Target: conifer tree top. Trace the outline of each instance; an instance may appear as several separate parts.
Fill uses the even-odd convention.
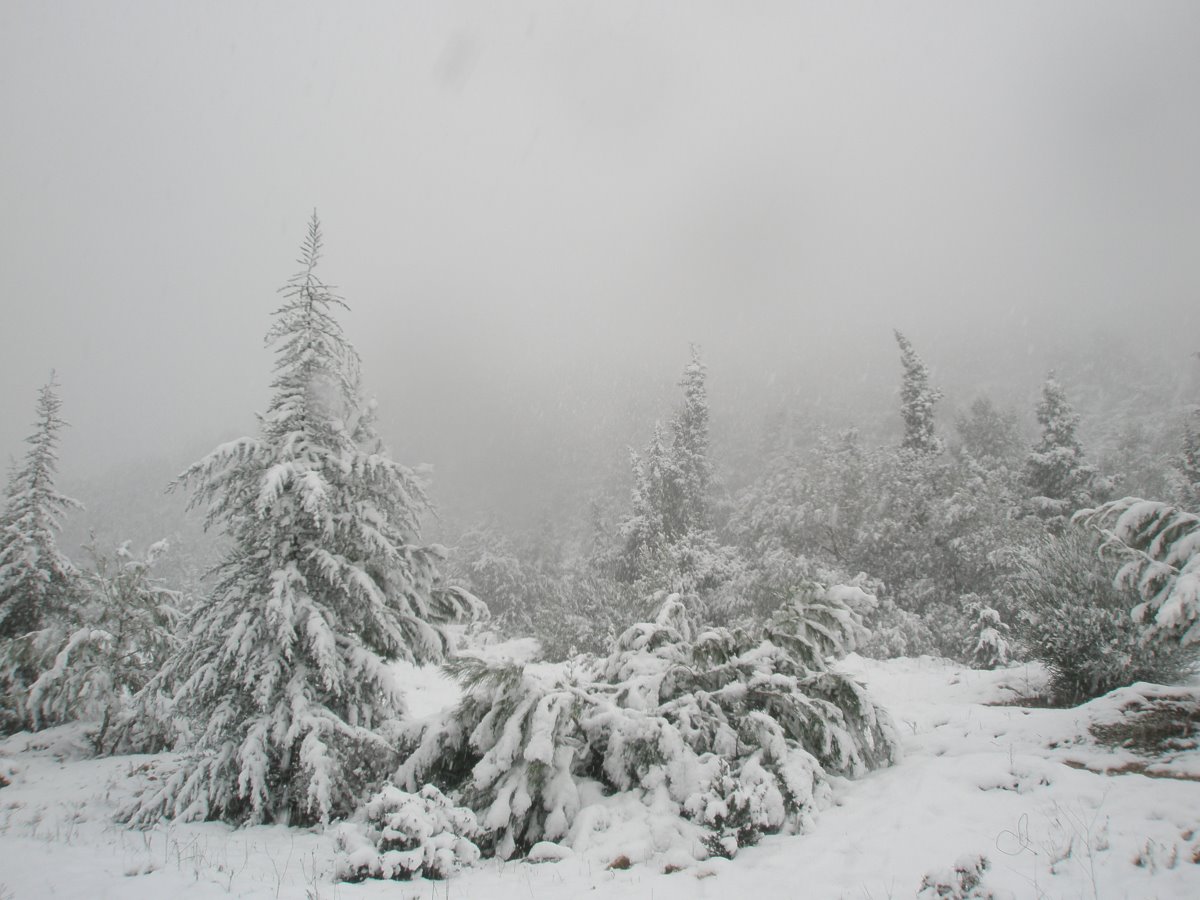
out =
[[[1025,480],[1038,512],[1043,515],[1062,516],[1095,501],[1094,492],[1104,487],[1095,467],[1087,463],[1084,452],[1076,436],[1079,419],[1052,370],[1046,378],[1036,412],[1043,433],[1026,458]]]
[[[61,401],[57,393],[57,383],[52,372],[50,380],[39,389],[34,430],[26,440],[29,446],[22,463],[13,467],[5,492],[5,506],[0,519],[0,636],[10,636],[40,628],[44,616],[63,604],[76,576],[75,566],[58,550],[54,534],[61,529],[61,516],[69,510],[82,508],[79,502],[58,492],[55,485],[59,431],[67,424],[60,416]]]
[[[33,432],[25,440],[30,446],[24,457],[24,464],[16,469],[9,485],[9,508],[13,506],[13,500],[34,501],[28,505],[31,512],[45,516],[44,524],[54,530],[59,530],[58,514],[67,508],[80,506],[77,501],[57,495],[54,488],[58,459],[59,430],[68,424],[60,417],[61,401],[57,393],[58,383],[52,370],[49,381],[39,388]]]
[[[1039,449],[1045,450],[1054,447],[1070,447],[1077,450],[1079,446],[1076,436],[1079,417],[1068,400],[1064,388],[1057,380],[1053,370],[1048,373],[1036,411],[1037,419],[1043,430]]]
[[[902,415],[904,422],[902,448],[923,454],[937,454],[943,449],[934,429],[934,407],[944,394],[938,389],[931,387],[928,369],[907,338],[898,330],[893,331],[901,352],[901,360],[903,368],[901,395]]]

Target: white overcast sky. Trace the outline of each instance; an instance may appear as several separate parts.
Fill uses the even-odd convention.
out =
[[[38,384],[57,368],[66,409],[65,472],[143,456],[179,456],[250,428],[266,401],[270,356],[261,346],[276,288],[289,276],[308,214],[319,208],[328,246],[322,271],[353,307],[344,322],[381,404],[381,425],[400,457],[482,477],[494,455],[530,454],[536,436],[620,415],[626,400],[671,386],[695,340],[711,365],[714,395],[735,385],[898,377],[891,327],[907,329],[925,356],[960,377],[975,365],[1034,386],[1045,372],[1047,348],[1108,328],[1172,358],[1200,329],[1200,2],[806,3],[614,2],[7,2],[0,4],[0,453],[20,454]]]

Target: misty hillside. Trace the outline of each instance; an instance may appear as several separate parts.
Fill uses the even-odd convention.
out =
[[[5,326],[0,332],[0,445],[10,455],[0,505],[0,900],[30,896],[720,896],[916,897],[921,899],[1200,896],[1200,316],[1200,9],[1186,2],[849,5],[653,2],[103,6],[14,2],[0,11],[0,186]]]

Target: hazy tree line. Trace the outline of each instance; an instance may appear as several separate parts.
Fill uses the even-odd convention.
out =
[[[1102,472],[1080,443],[1079,417],[1054,371],[1047,375],[1034,411],[1039,433],[1031,443],[1022,431],[1019,414],[980,395],[944,434],[935,415],[943,394],[910,341],[897,330],[901,432],[894,444],[867,444],[855,428],[834,431],[784,417],[769,423],[752,479],[733,490],[723,489],[709,456],[703,366],[695,349],[680,383],[684,396],[667,428],[655,424],[646,451],[632,454],[632,488],[624,505],[611,495],[596,502],[580,537],[569,528],[514,535],[487,524],[466,530],[451,566],[459,579],[489,601],[496,623],[511,633],[536,633],[549,654],[562,656],[576,649],[602,650],[622,624],[641,613],[654,585],[683,593],[728,621],[753,622],[806,581],[863,585],[879,602],[866,619],[873,634],[862,650],[880,656],[936,654],[987,667],[1036,656],[1056,666],[1059,699],[1078,700],[1138,677],[1175,678],[1191,653],[1146,642],[1131,612],[1140,602],[1135,588],[1113,586],[1120,563],[1101,529],[1072,524],[1074,514],[1115,500],[1130,483],[1160,485],[1162,502],[1193,512],[1200,501],[1197,455],[1200,407],[1185,409],[1161,431],[1176,445],[1166,452],[1118,446],[1115,454],[1136,462],[1136,472]],[[1047,649],[1054,609],[1076,611],[1087,620],[1072,643]]]
[[[183,594],[154,575],[165,548],[92,550],[81,568],[57,547],[62,518],[80,505],[55,486],[61,405],[53,379],[39,392],[29,449],[9,474],[0,522],[0,696],[4,731],[85,720],[98,753],[187,749],[183,762],[150,786],[122,816],[141,825],[172,817],[243,822],[325,822],[364,807],[367,825],[342,837],[347,878],[435,875],[487,851],[507,856],[563,836],[579,807],[578,780],[600,779],[608,790],[658,790],[705,831],[710,852],[731,855],[763,833],[807,827],[828,773],[853,774],[890,762],[896,746],[889,719],[831,661],[852,650],[879,656],[937,654],[986,667],[1033,657],[1051,668],[1053,700],[1073,703],[1136,679],[1173,680],[1190,667],[1200,629],[1200,406],[1180,412],[1174,449],[1156,461],[1160,497],[1120,499],[1123,472],[1103,472],[1082,444],[1070,395],[1050,372],[1035,409],[1039,435],[1027,442],[1016,413],[980,396],[947,432],[936,417],[943,394],[914,344],[898,330],[900,435],[886,443],[788,417],[771,422],[749,471],[727,482],[711,447],[706,365],[696,347],[683,367],[678,404],[630,457],[630,487],[532,534],[481,525],[463,531],[452,552],[421,540],[421,520],[431,509],[420,477],[391,458],[376,435],[376,405],[364,397],[358,357],[338,323],[347,306],[315,274],[322,238],[315,215],[267,336],[276,353],[272,395],[256,434],[223,444],[180,474],[175,484],[223,538],[221,561],[196,591]],[[447,661],[464,686],[464,702],[433,724],[408,722],[393,661]],[[453,623],[467,643],[533,635],[547,660],[574,659],[556,679],[454,653]],[[398,821],[423,822],[410,836],[403,866],[389,853]]]

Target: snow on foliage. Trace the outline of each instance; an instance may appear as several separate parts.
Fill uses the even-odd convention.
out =
[[[35,728],[75,719],[100,721],[93,739],[98,747],[105,747],[110,725],[120,731],[123,718],[128,714],[131,698],[154,677],[175,647],[180,597],[152,577],[153,565],[167,547],[165,540],[153,544],[142,558],[132,554],[127,541],[117,548],[111,561],[89,546],[93,565],[80,576],[81,599],[67,619],[66,638],[53,650],[53,663],[30,688],[28,703],[30,717]],[[159,750],[170,742],[170,732],[131,729],[124,734],[123,749],[141,751]]]
[[[405,880],[416,878],[445,879],[462,867],[472,865],[480,858],[480,850],[472,841],[481,831],[472,810],[455,806],[434,786],[426,785],[417,793],[408,793],[388,784],[368,800],[357,820],[339,825],[335,834],[335,874],[338,880],[356,882],[368,879]]]
[[[314,274],[322,243],[315,213],[302,249],[301,271],[288,282],[266,339],[277,351],[271,403],[260,419],[261,435],[224,444],[180,475],[179,483],[194,488],[192,504],[207,507],[206,524],[220,526],[231,544],[212,593],[191,618],[181,647],[142,695],[152,701],[164,690],[173,694],[173,713],[190,719],[194,729],[183,768],[124,812],[132,821],[148,825],[163,816],[253,823],[322,821],[351,810],[391,758],[392,743],[379,732],[402,712],[401,689],[388,666],[389,660],[439,661],[449,645],[440,624],[476,614],[479,604],[471,595],[441,583],[437,567],[443,551],[419,544],[419,517],[428,505],[415,473],[387,457],[373,429],[373,405],[360,399],[358,357],[332,313],[345,305]],[[147,708],[145,718],[162,714],[158,708]]]
[[[985,874],[991,866],[990,861],[984,856],[972,856],[968,855],[960,858],[951,868],[929,873],[923,878],[916,900],[995,900],[995,894],[984,883]]]
[[[1127,497],[1076,514],[1075,521],[1098,529],[1107,539],[1102,549],[1125,560],[1116,577],[1117,584],[1137,591],[1143,601],[1132,610],[1136,620],[1149,624],[1155,634],[1177,640],[1185,646],[1200,643],[1200,516],[1165,503]]]
[[[853,680],[830,669],[827,660],[851,647],[861,627],[843,592],[815,588],[785,605],[755,633],[714,626],[695,633],[679,595],[663,596],[656,620],[629,627],[607,659],[580,658],[564,669],[489,663],[468,656],[449,661],[448,668],[463,684],[464,696],[457,708],[414,733],[394,781],[411,791],[428,782],[442,785],[479,814],[487,849],[506,859],[542,841],[587,843],[580,826],[597,782],[604,793],[632,792],[647,806],[698,822],[711,839],[711,849],[729,856],[764,833],[806,830],[828,793],[827,774],[855,776],[896,759],[898,743],[890,720]]]

